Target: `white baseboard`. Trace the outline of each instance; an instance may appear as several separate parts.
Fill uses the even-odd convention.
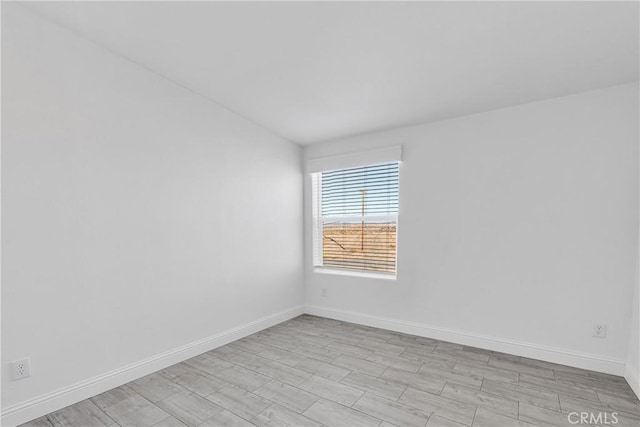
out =
[[[640,370],[636,367],[632,366],[630,363],[626,363],[624,373],[624,377],[638,398],[640,399]]]
[[[329,309],[316,306],[307,306],[305,311],[309,314],[399,332],[465,345],[561,364],[621,376],[625,373],[625,361],[605,357],[597,355],[577,352],[565,349],[546,346],[477,334],[469,332],[431,326],[429,325],[339,310]]]
[[[245,324],[140,361],[122,367],[100,375],[11,406],[3,409],[1,417],[1,425],[7,427],[14,426],[34,419],[119,386],[136,379],[247,336],[295,317],[304,313],[304,306],[299,306],[288,310],[261,318]]]

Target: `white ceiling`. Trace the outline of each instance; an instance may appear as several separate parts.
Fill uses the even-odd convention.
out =
[[[305,144],[366,132],[453,117],[638,80],[639,66],[639,2],[490,2],[347,2],[279,3],[151,2],[42,2],[27,5],[39,13],[184,86],[207,97],[294,142]]]

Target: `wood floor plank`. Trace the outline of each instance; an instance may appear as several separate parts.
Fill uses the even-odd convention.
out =
[[[417,354],[422,354],[433,353],[437,346],[437,343],[430,343],[420,342],[416,340],[416,337],[395,337],[387,341],[388,344],[403,346],[407,349],[404,350]]]
[[[423,365],[422,361],[414,360],[410,360],[396,355],[392,355],[385,353],[375,352],[366,359],[368,360],[384,366],[391,367],[398,369],[406,370],[412,372],[417,372]]]
[[[198,427],[255,427],[253,424],[246,420],[227,410],[223,410],[223,411],[215,415],[201,423]]]
[[[281,382],[274,380],[255,390],[255,394],[289,409],[301,413],[310,407],[314,402],[318,400],[318,396]]]
[[[380,378],[420,390],[433,393],[439,394],[442,390],[447,382],[446,380],[439,378],[434,378],[411,372],[389,368],[384,372]]]
[[[265,364],[269,360],[255,354],[245,351],[231,345],[227,345],[210,352],[211,355],[235,365],[238,365],[251,370],[256,370]]]
[[[559,410],[559,399],[558,394],[550,392],[535,390],[510,384],[488,380],[484,380],[481,390],[485,392],[503,397],[509,399],[516,399],[521,402],[554,410]]]
[[[278,348],[290,351],[296,348],[299,344],[295,340],[290,337],[283,336],[282,334],[272,333],[267,330],[256,334],[256,341],[263,343],[272,347]]]
[[[314,374],[277,362],[269,361],[264,365],[257,369],[256,371],[271,378],[294,386],[298,386],[309,378]]]
[[[127,384],[129,388],[152,402],[157,402],[184,390],[184,388],[162,376],[159,374],[155,373],[146,376]]]
[[[340,353],[347,356],[352,356],[356,358],[365,359],[371,355],[373,351],[352,345],[338,342],[333,342],[326,346],[329,349]]]
[[[252,423],[259,427],[324,427],[321,423],[279,405],[274,404],[254,418],[250,420]]]
[[[99,408],[91,401],[87,399],[47,415],[48,419],[54,427],[76,426],[91,427],[108,427],[117,426],[116,422]]]
[[[467,346],[463,346],[463,351],[468,352],[476,353],[486,355],[490,357],[493,356],[498,356],[506,360],[510,360],[516,362],[521,361],[522,358],[519,356],[502,353],[490,350],[483,349],[475,347]]]
[[[433,353],[437,354],[446,355],[455,358],[459,360],[464,360],[479,363],[487,364],[490,358],[490,355],[466,351],[464,349],[450,348],[439,348],[437,345],[433,352]]]
[[[173,416],[189,426],[193,427],[197,426],[214,415],[225,409],[204,398],[192,392],[181,392],[165,399],[157,403],[158,406]]]
[[[398,426],[405,426],[409,427],[413,426],[420,427],[424,427],[428,420],[430,413],[424,411],[419,409],[373,395],[366,393],[352,407],[357,410],[374,417],[389,422]]]
[[[319,360],[329,363],[336,359],[338,357],[343,355],[337,351],[325,348],[321,346],[308,344],[303,344],[293,349],[292,352],[309,358],[313,358]]]
[[[215,391],[227,386],[227,383],[219,379],[208,373],[193,367],[184,363],[180,363],[159,371],[159,374],[166,378],[183,387],[202,396],[205,396]]]
[[[519,384],[519,373],[490,366],[467,361],[458,361],[453,368],[453,371],[472,375],[486,379],[514,384]]]
[[[231,385],[207,396],[206,398],[219,406],[229,410],[234,413],[248,420],[256,416],[273,404],[269,401],[253,393]]]
[[[126,385],[125,385],[112,389],[98,395],[94,396],[90,399],[95,405],[102,409],[120,402],[130,397],[134,396],[136,392]]]
[[[407,386],[403,385],[377,377],[372,376],[359,372],[351,372],[339,382],[347,385],[384,398],[392,400],[397,400],[403,393]]]
[[[559,371],[555,373],[556,381],[563,383],[586,387],[602,392],[615,395],[632,400],[637,400],[637,398],[631,389],[628,384],[615,381],[609,381],[582,375],[571,372]]]
[[[29,422],[23,424],[19,427],[53,427],[46,415],[41,417],[40,417]]]
[[[109,406],[104,409],[105,413],[117,423],[121,426],[137,426],[141,427],[152,426],[170,416],[169,414],[140,395],[135,395],[113,405]]]
[[[153,425],[153,427],[187,427],[187,425],[182,422],[171,415],[170,417],[166,418],[163,420]]]
[[[357,389],[344,384],[332,381],[319,376],[313,376],[300,385],[299,388],[321,397],[349,407],[365,393],[361,390]]]
[[[561,371],[572,373],[585,376],[588,376],[588,371],[584,369],[567,366],[545,361],[544,361],[522,357],[520,357],[519,360],[521,364],[529,365],[544,368],[553,370],[554,372]]]
[[[446,354],[432,353],[414,353],[412,349],[408,347],[408,350],[403,353],[399,356],[411,360],[418,361],[426,365],[437,369],[452,370],[458,361],[456,358]]]
[[[569,421],[568,414],[561,412],[539,407],[522,402],[520,402],[519,409],[519,419],[523,421],[528,422],[535,425],[542,426],[554,427],[566,425],[572,425]]]
[[[562,395],[573,396],[599,403],[599,398],[594,390],[577,384],[568,384],[549,379],[526,374],[520,374],[520,379],[519,386],[529,388],[536,390],[553,392]]]
[[[536,425],[527,422],[502,415],[491,411],[485,408],[479,407],[476,412],[472,426],[475,427],[532,427]]]
[[[272,380],[271,378],[253,371],[248,370],[242,367],[235,366],[214,374],[216,377],[227,383],[249,391],[253,391]],[[214,390],[206,395],[209,396]],[[224,388],[225,387],[221,387],[217,390]]]
[[[307,358],[294,366],[296,368],[302,370],[311,374],[313,374],[335,381],[340,381],[351,372],[349,369],[311,358]]]
[[[303,414],[309,418],[313,419],[327,426],[342,426],[365,427],[377,427],[381,422],[381,420],[356,410],[325,399],[320,399],[309,408]]]
[[[453,383],[447,383],[440,395],[459,402],[464,402],[476,406],[482,406],[487,408],[494,412],[508,416],[516,419],[518,415],[518,401],[510,399],[500,396],[488,393]]]
[[[344,328],[340,328],[335,330],[323,333],[324,336],[330,339],[333,344],[345,345],[352,348],[356,347],[363,339],[362,337],[350,332],[343,329]],[[357,348],[353,349],[357,351]]]
[[[240,349],[244,351],[258,355],[259,353],[270,349],[271,347],[267,345],[260,342],[254,340],[249,337],[247,337],[240,340],[231,343],[234,347]]]
[[[377,341],[370,338],[366,338],[357,343],[357,347],[361,347],[374,352],[374,354],[377,353],[391,355],[398,355],[406,350],[406,346]]]
[[[426,426],[427,427],[465,427],[465,425],[448,419],[434,414],[432,414]]]
[[[524,373],[542,377],[554,379],[554,372],[550,369],[529,365],[513,361],[509,359],[504,359],[497,356],[491,356],[487,365],[508,371],[512,371],[520,373]]]
[[[304,360],[305,357],[295,353],[291,351],[275,348],[270,348],[259,353],[260,356],[285,365],[294,366]]]
[[[210,374],[214,373],[227,368],[233,366],[233,363],[225,361],[221,359],[216,357],[212,354],[208,353],[203,353],[203,354],[187,360],[183,363],[204,371]]]
[[[355,371],[362,372],[370,375],[377,376],[381,375],[388,367],[363,359],[347,355],[342,355],[335,359],[332,363],[337,366],[343,367]]]
[[[435,414],[459,423],[470,426],[473,420],[476,409],[475,405],[462,402],[438,395],[414,389],[409,387],[398,400],[400,402],[412,407],[420,409],[426,412]]]
[[[611,411],[620,411],[640,417],[640,403],[637,399],[629,398],[607,392],[608,391],[597,390],[597,394],[603,407],[607,408]]]
[[[475,388],[480,389],[482,383],[483,377],[473,373],[454,371],[456,370],[449,371],[441,369],[436,369],[427,365],[423,365],[418,372],[421,375],[431,378],[440,379],[444,381],[449,381]]]

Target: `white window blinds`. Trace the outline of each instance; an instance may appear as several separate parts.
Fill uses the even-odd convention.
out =
[[[319,266],[351,270],[396,273],[396,256],[399,178],[399,163],[395,161],[380,164],[327,171],[312,174],[314,198],[314,265]]]

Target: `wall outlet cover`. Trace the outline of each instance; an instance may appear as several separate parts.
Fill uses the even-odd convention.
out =
[[[17,380],[29,377],[30,375],[30,362],[29,358],[23,358],[25,359],[18,360],[11,363],[11,367],[12,377],[13,380]]]
[[[593,333],[593,337],[604,338],[606,337],[606,333],[607,325],[605,324],[595,324],[594,327]]]

